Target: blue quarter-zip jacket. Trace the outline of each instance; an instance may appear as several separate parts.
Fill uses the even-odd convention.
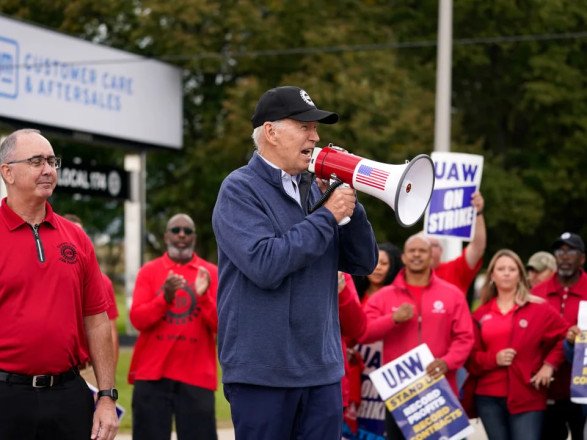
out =
[[[308,215],[308,209],[320,199],[322,193],[307,172],[301,176],[300,186],[301,206],[283,190],[281,171],[273,168],[255,153],[247,165],[231,173],[222,184],[213,214],[212,222],[218,245],[219,286],[218,291],[218,348],[224,383],[241,383],[281,387],[304,387],[336,383],[344,374],[338,313],[337,270],[358,275],[368,275],[374,270],[379,256],[374,234],[363,207],[358,202],[350,223],[340,228],[330,211],[323,207]]]

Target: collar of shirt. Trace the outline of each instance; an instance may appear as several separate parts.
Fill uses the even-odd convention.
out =
[[[571,286],[566,287],[561,284],[556,274],[548,281],[550,283],[549,288],[545,296],[548,297],[553,296],[557,296],[562,298],[565,295],[571,295],[576,296],[583,298],[587,292],[587,278],[584,272],[581,268],[580,270],[581,274],[579,278],[576,283]]]
[[[288,174],[283,171],[281,171],[282,183],[283,181],[284,188],[287,184],[288,185],[292,188],[292,182],[297,186],[295,187],[299,186],[299,176],[292,176]]]
[[[300,175],[293,176],[280,169],[280,168],[259,154],[260,157],[269,165],[273,168],[281,170],[282,185],[287,194],[296,200],[298,204],[301,204],[300,200],[299,187],[299,183]]]
[[[8,229],[12,231],[27,223],[17,214],[8,206],[6,197],[5,197],[0,205],[0,216],[4,221]],[[55,229],[57,224],[55,220],[54,212],[50,204],[46,200],[45,205],[45,211],[46,209],[45,219],[40,223],[45,223],[49,225]]]

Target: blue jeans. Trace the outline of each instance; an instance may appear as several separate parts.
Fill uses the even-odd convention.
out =
[[[540,440],[542,427],[543,415],[544,411],[531,411],[513,415],[509,413],[505,398],[487,396],[475,395],[475,402],[478,413],[482,421],[489,440]]]

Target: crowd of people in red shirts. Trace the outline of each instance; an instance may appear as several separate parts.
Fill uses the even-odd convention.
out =
[[[441,263],[442,244],[435,238],[418,233],[407,240],[401,253],[396,247],[388,244],[380,244],[379,263],[372,275],[354,278],[364,318],[354,322],[362,322],[362,328],[346,335],[342,325],[344,344],[348,347],[345,385],[347,393],[345,421],[352,431],[357,429],[356,410],[360,404],[361,359],[353,344],[383,340],[383,363],[387,363],[423,342],[427,343],[435,358],[426,370],[432,376],[444,374],[454,391],[460,398],[470,417],[480,417],[489,439],[568,439],[583,439],[585,423],[583,407],[570,401],[571,363],[564,357],[563,344],[572,345],[580,331],[577,326],[579,302],[587,299],[587,276],[584,272],[585,252],[583,239],[575,233],[565,232],[553,241],[550,252],[538,251],[525,264],[513,250],[503,249],[493,255],[484,274],[479,276],[486,242],[482,195],[476,192],[472,201],[478,213],[474,237],[457,258]],[[386,412],[386,438],[401,439],[403,435],[390,413]],[[467,293],[477,275],[482,283],[477,301],[469,307],[466,301]],[[339,297],[347,297],[354,286],[347,282]],[[345,322],[346,307],[341,309],[341,324]],[[458,375],[466,377],[464,384],[456,379]]]

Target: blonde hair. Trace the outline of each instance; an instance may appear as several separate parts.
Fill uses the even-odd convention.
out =
[[[484,304],[495,298],[498,294],[497,288],[491,278],[497,261],[500,257],[507,257],[513,260],[518,269],[519,274],[519,278],[515,296],[515,302],[519,305],[523,305],[528,302],[542,303],[544,300],[530,293],[530,286],[528,282],[524,264],[518,255],[513,251],[509,249],[501,249],[495,253],[490,262],[487,271],[485,281],[481,289],[481,303]]]

